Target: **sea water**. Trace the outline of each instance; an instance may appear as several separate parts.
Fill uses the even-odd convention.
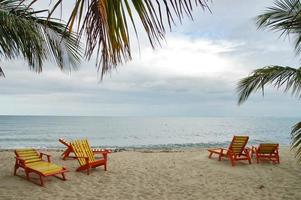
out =
[[[263,142],[275,142],[284,145],[289,145],[291,141],[290,133],[292,126],[300,120],[299,118],[252,118],[202,117],[197,118],[187,117],[78,117],[44,116],[0,116],[0,149],[9,149],[26,147],[45,148],[63,148],[64,146],[58,142],[59,137],[68,140],[87,138],[93,147],[129,148],[164,148],[187,147],[195,147],[224,146],[229,143],[233,135],[249,135],[251,144]]]

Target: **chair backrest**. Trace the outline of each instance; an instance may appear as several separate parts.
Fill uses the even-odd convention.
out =
[[[36,161],[40,161],[43,159],[40,156],[39,152],[34,149],[30,148],[28,149],[16,149],[15,152],[16,156],[20,158],[25,161],[25,165],[27,163],[38,162]]]
[[[73,149],[74,153],[76,156],[81,166],[85,165],[86,163],[85,158],[83,157],[88,157],[90,162],[93,161],[91,162],[95,161],[94,155],[92,150],[89,144],[87,139],[83,139],[85,140],[76,140],[72,142],[71,141],[71,145]]]
[[[228,149],[232,151],[235,155],[239,155],[242,154],[243,150],[244,150],[249,138],[248,136],[234,136],[230,145]]]
[[[69,147],[71,146],[70,142],[69,142],[62,138],[60,138],[59,141],[60,142],[66,146]]]
[[[279,146],[279,144],[273,143],[263,143],[259,145],[257,152],[263,154],[270,154],[275,153],[276,149],[277,150]]]

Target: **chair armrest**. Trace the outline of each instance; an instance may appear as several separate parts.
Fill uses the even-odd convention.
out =
[[[229,151],[230,150],[223,148],[211,148],[213,149],[208,149],[209,152],[220,154],[226,154],[224,153]]]
[[[40,156],[42,159],[43,155],[46,156],[47,156],[47,161],[50,162],[51,162],[51,155],[49,154],[45,154],[47,153],[40,152]]]
[[[16,159],[16,163],[20,163],[21,165],[25,166],[25,162],[27,162],[25,160],[19,157],[15,157]]]
[[[104,154],[108,154],[113,152],[110,150],[105,149],[101,150],[96,149],[92,149],[94,155],[95,154],[99,154],[97,153]]]
[[[94,155],[98,154],[102,154],[103,157],[106,161],[107,159],[107,155],[113,152],[110,151],[112,150],[103,149],[105,150],[100,150],[94,149],[93,152]]]

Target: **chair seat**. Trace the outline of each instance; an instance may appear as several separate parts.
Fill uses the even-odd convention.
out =
[[[38,161],[40,162],[35,162],[26,164],[26,167],[31,168],[29,169],[34,170],[38,172],[39,172],[45,176],[52,174],[52,175],[58,173],[62,173],[63,167],[55,164],[43,161]]]

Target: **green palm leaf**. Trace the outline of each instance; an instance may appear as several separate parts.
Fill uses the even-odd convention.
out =
[[[296,68],[276,66],[263,67],[265,68],[256,69],[250,76],[246,77],[239,81],[237,88],[239,98],[238,103],[241,104],[247,100],[250,94],[260,90],[264,93],[264,87],[267,85],[271,85],[278,89],[282,87],[284,92],[290,91],[292,95],[294,95],[301,99],[301,68],[295,69]],[[301,164],[301,121],[293,127],[291,134],[292,138],[292,148],[296,150],[296,157]]]
[[[259,28],[268,28],[272,30],[279,31],[281,32],[281,35],[290,36],[294,37],[295,41],[295,49],[297,54],[301,53],[301,2],[298,0],[276,0],[273,7],[269,7],[264,14],[257,16],[257,24]]]
[[[267,85],[271,85],[277,88],[284,87],[284,92],[291,91],[292,95],[297,95],[295,96],[301,97],[301,68],[297,69],[289,67],[275,66],[266,67],[254,70],[251,75],[239,81],[237,89],[238,94],[239,98],[238,103],[241,104],[247,100],[251,93],[261,90],[264,95],[264,87]]]
[[[86,56],[89,60],[94,52],[97,51],[97,64],[98,68],[101,72],[101,76],[115,68],[119,64],[121,64],[131,59],[131,50],[129,30],[131,26],[137,34],[136,25],[138,21],[141,23],[148,37],[151,46],[155,48],[165,36],[166,27],[167,25],[170,29],[176,18],[181,21],[185,14],[192,19],[191,12],[195,6],[200,6],[203,8],[208,8],[207,4],[207,0],[125,0],[76,0],[75,5],[69,19],[68,24],[70,31],[76,27],[80,35],[86,35]],[[56,0],[49,16],[61,5],[64,0]],[[37,2],[37,0],[32,1]],[[136,21],[136,16],[138,17]]]
[[[269,66],[255,70],[252,74],[239,81],[237,88],[239,98],[238,99],[238,104],[241,104],[247,100],[251,93],[261,90],[264,96],[264,88],[267,84],[277,88],[283,88],[284,93],[290,91],[292,95],[301,98],[301,68],[295,69],[296,68],[277,66]],[[257,16],[257,22],[258,28],[268,28],[272,30],[279,31],[285,36],[291,36],[295,38],[295,49],[297,54],[301,54],[301,2],[298,0],[275,0],[274,6],[270,7],[261,15]],[[301,121],[293,127],[291,134],[292,138],[292,148],[295,149],[297,159],[301,164]]]
[[[291,133],[292,139],[292,148],[296,150],[295,154],[297,159],[298,159],[299,163],[301,163],[301,122],[298,122],[298,123],[294,125]]]
[[[20,0],[0,0],[0,55],[7,59],[14,59],[21,56],[26,59],[31,69],[37,72],[41,72],[43,64],[46,60],[54,60],[59,67],[63,70],[74,68],[78,65],[80,58],[80,50],[77,36],[71,32],[66,32],[66,26],[55,19],[49,19],[42,17],[38,17],[37,14],[45,11],[33,11],[32,9],[28,9]],[[1,68],[0,74],[5,75],[4,74]]]

